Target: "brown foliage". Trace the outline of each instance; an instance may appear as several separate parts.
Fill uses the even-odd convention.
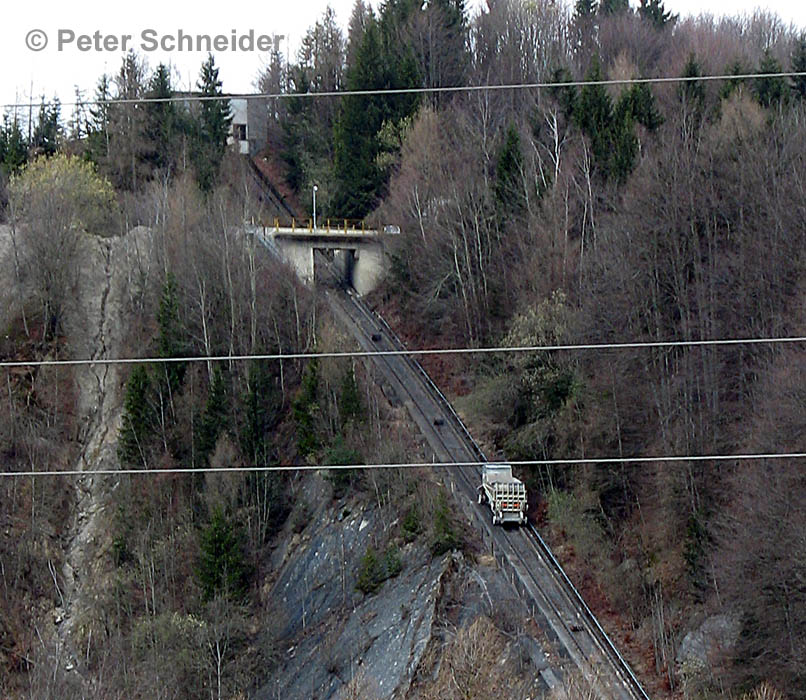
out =
[[[767,677],[794,698],[806,698],[806,525],[806,473],[801,462],[739,462],[729,482],[729,503],[719,528],[719,547],[715,555],[721,598],[727,608],[741,617],[743,626],[733,670],[738,679]],[[759,397],[747,443],[749,448],[767,451],[801,450],[806,429],[806,391],[802,379],[806,370],[806,361],[802,352],[787,350],[777,354],[765,381],[758,389]]]

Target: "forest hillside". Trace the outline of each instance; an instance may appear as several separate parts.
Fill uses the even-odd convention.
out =
[[[260,78],[268,140],[259,171],[298,208],[317,186],[320,217],[379,220],[400,226],[384,282],[368,300],[412,348],[464,348],[655,343],[655,346],[424,356],[423,363],[489,454],[515,462],[530,492],[530,515],[656,697],[806,699],[806,462],[806,439],[806,353],[802,339],[806,330],[806,33],[765,12],[737,18],[677,17],[659,0],[495,1],[472,15],[461,0],[386,0],[375,7],[357,0],[345,32],[330,9],[312,26],[293,59],[274,52]],[[463,605],[485,607],[467,590],[497,579],[432,473],[410,478],[394,470],[378,481],[359,471],[326,471],[326,466],[410,462],[428,455],[403,411],[379,391],[369,366],[351,360],[191,361],[182,358],[356,349],[322,302],[250,233],[245,223],[281,216],[253,167],[228,144],[232,117],[212,54],[202,65],[196,89],[209,99],[189,107],[179,99],[168,68],[129,53],[116,74],[99,78],[94,99],[65,118],[58,103],[43,103],[26,134],[20,115],[8,112],[0,129],[0,360],[148,357],[157,361],[132,365],[4,366],[0,418],[2,471],[141,470],[146,474],[2,478],[0,490],[0,694],[16,697],[156,697],[268,697],[274,687],[305,698],[315,681],[322,696],[376,697],[379,689],[353,682],[353,659],[337,653],[350,634],[343,612],[361,606],[370,621],[405,588],[442,622]],[[450,649],[436,633],[395,691],[405,697],[483,696],[486,690],[453,687],[441,668],[473,668],[463,650],[477,652],[480,668],[522,668],[515,624],[492,605],[455,626]],[[342,561],[338,576],[322,573],[322,596],[340,613],[320,620],[328,628],[325,670],[294,687],[300,668],[288,649],[325,649],[304,634],[309,618],[280,615],[274,584],[302,580],[310,547],[367,520],[382,533]],[[319,466],[316,477],[294,472],[204,473],[197,467]],[[384,668],[384,650],[360,639],[377,668]],[[514,698],[530,688],[527,671],[510,689]],[[301,100],[297,93],[369,93]]]

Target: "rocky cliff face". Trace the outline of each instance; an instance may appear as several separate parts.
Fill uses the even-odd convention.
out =
[[[490,557],[475,563],[457,551],[433,558],[424,543],[409,543],[400,550],[401,573],[386,580],[375,594],[366,595],[356,589],[365,553],[394,523],[387,522],[378,504],[334,502],[316,513],[313,520],[283,553],[284,559],[278,578],[266,593],[277,615],[277,664],[253,696],[257,698],[371,698],[486,697],[488,691],[502,697],[539,697],[544,691],[537,679],[538,670],[531,661],[531,645],[536,644],[527,633],[526,609]]]

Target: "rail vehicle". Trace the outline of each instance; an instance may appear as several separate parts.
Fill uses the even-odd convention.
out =
[[[492,511],[492,524],[503,524],[512,523],[520,525],[526,523],[527,500],[525,484],[512,475],[511,465],[498,463],[483,464],[482,481],[478,489],[478,500],[479,504],[487,503]]]

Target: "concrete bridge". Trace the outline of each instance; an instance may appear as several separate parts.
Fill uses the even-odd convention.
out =
[[[292,220],[289,226],[281,226],[277,220],[273,225],[254,227],[253,232],[275,248],[288,264],[292,266],[302,280],[312,285],[315,281],[314,250],[334,250],[334,262],[345,281],[353,286],[359,295],[367,294],[376,287],[386,269],[385,241],[389,236],[400,235],[399,227],[386,225],[382,228],[369,228],[362,222],[343,220],[324,220],[324,225],[314,226],[311,220]]]

